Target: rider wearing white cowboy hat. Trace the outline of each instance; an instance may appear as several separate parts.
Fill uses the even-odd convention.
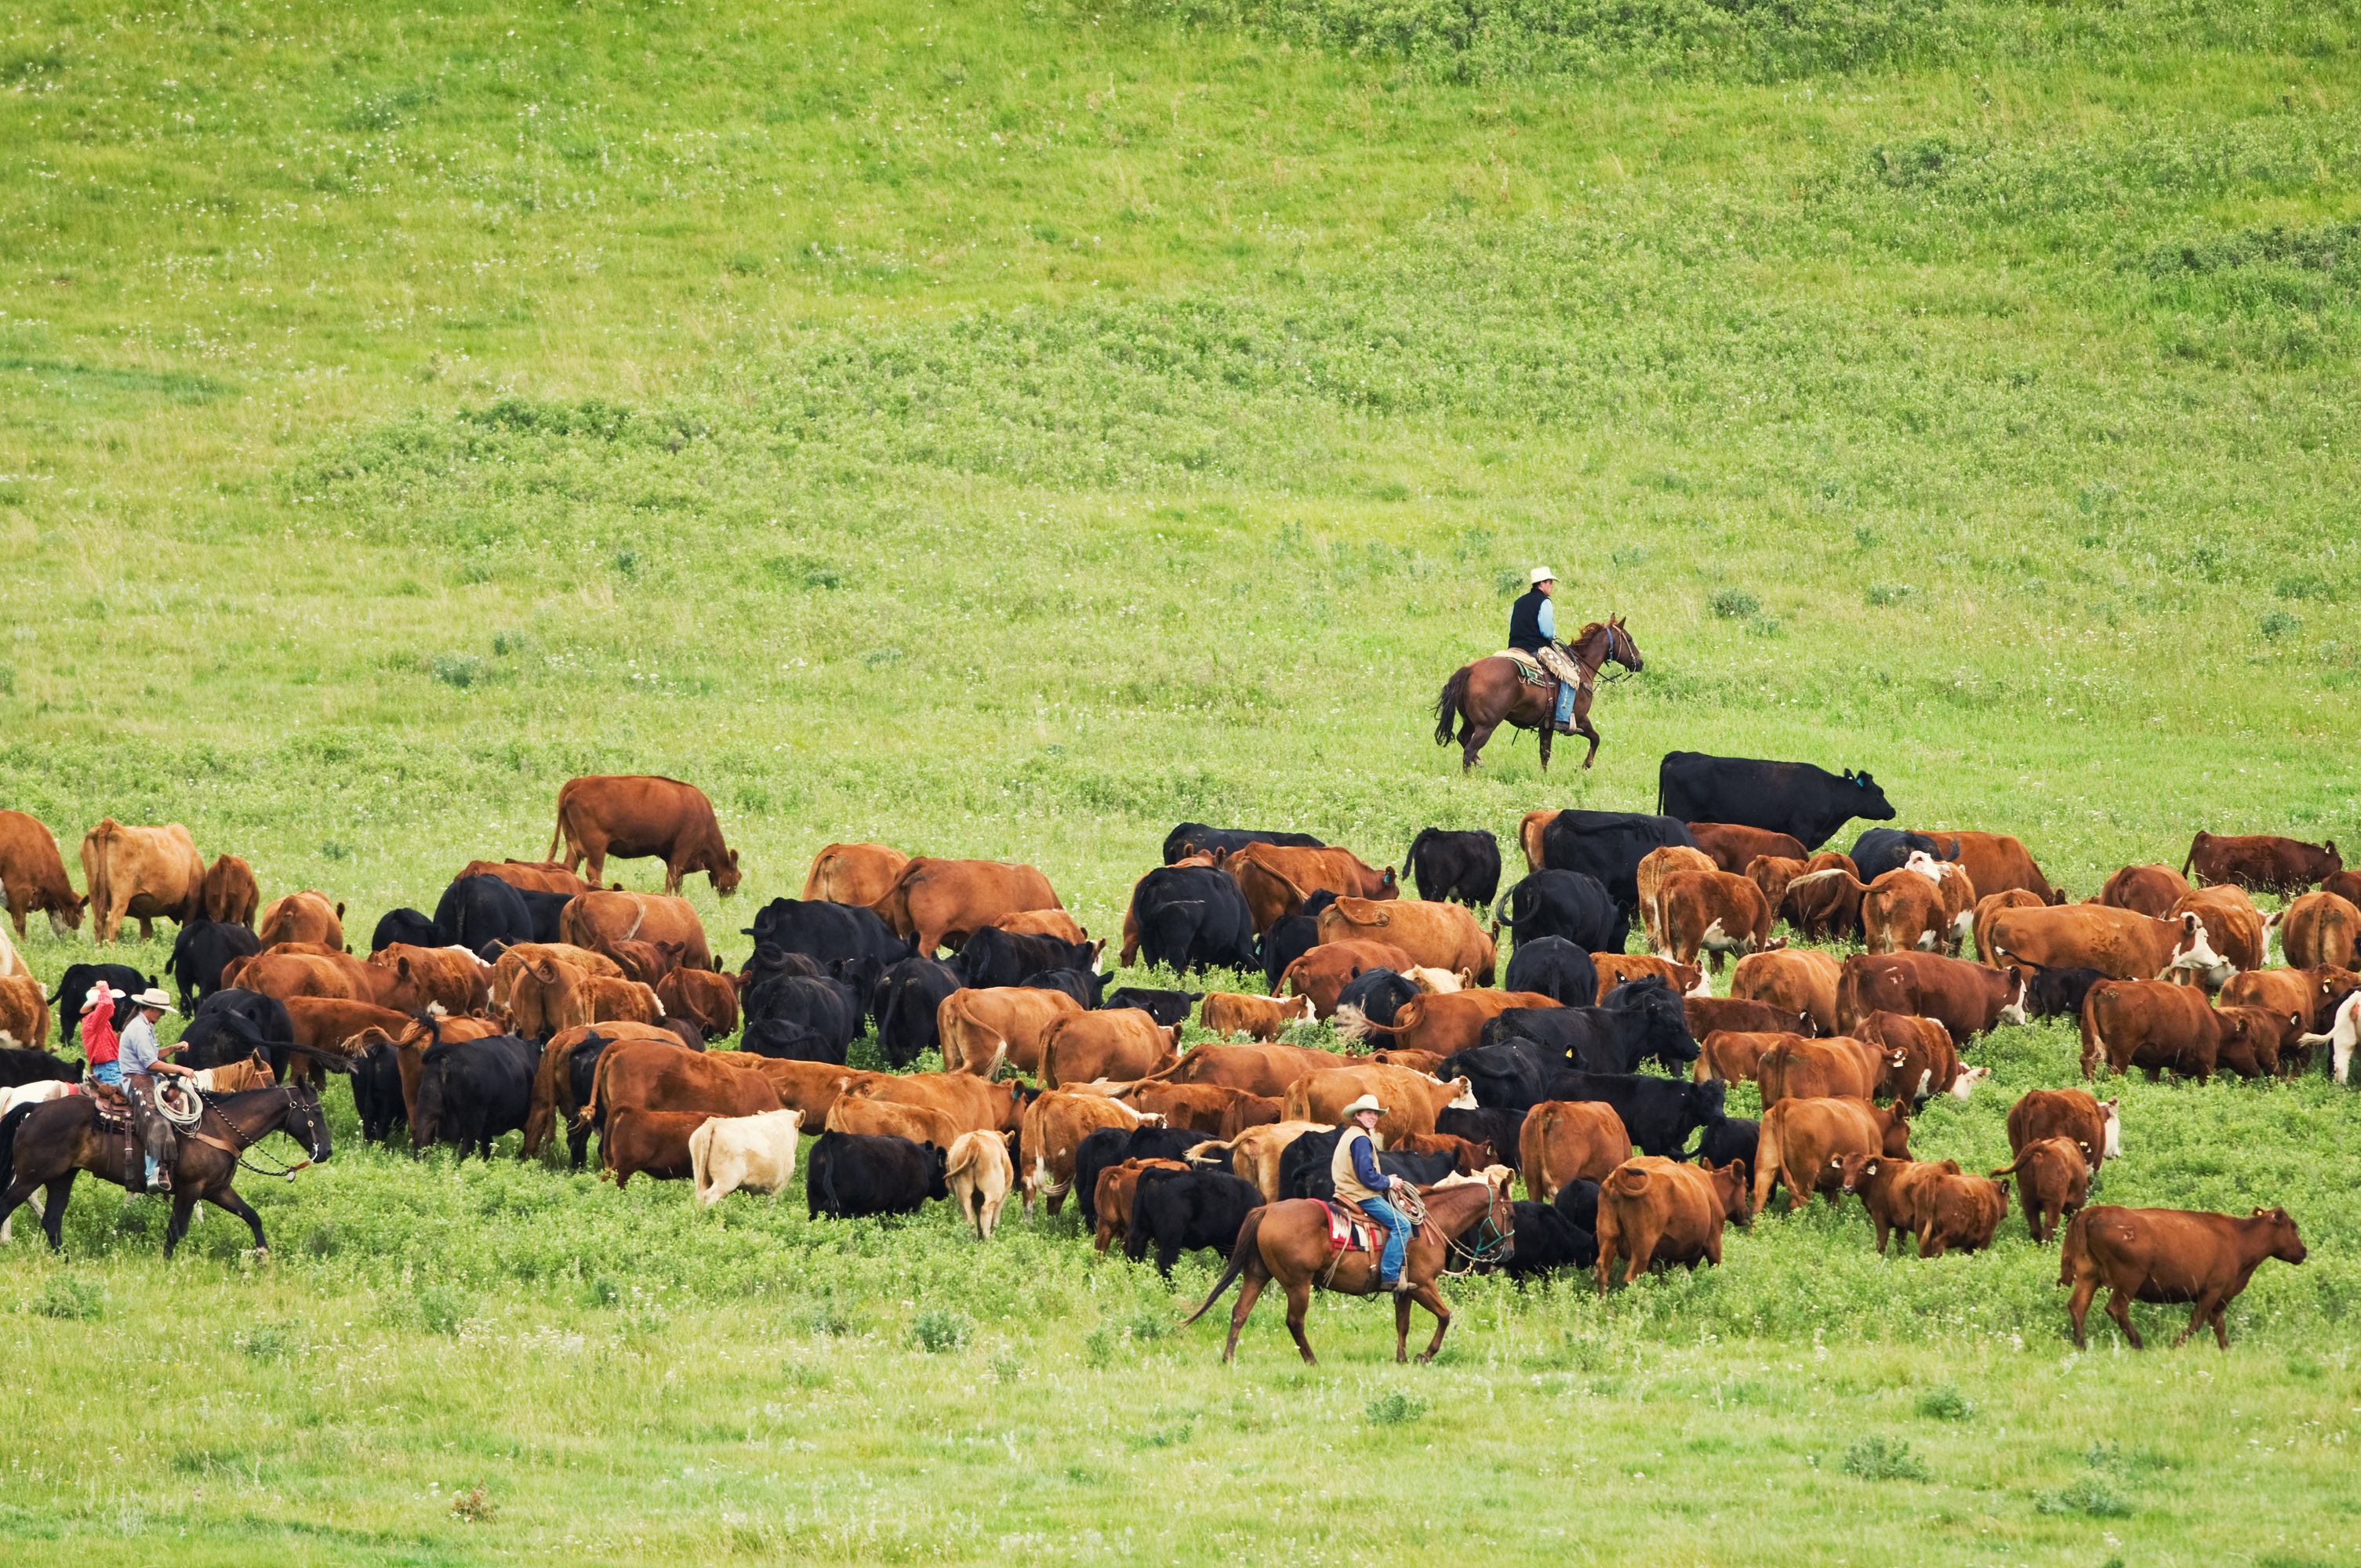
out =
[[[122,1084],[132,1103],[134,1119],[146,1150],[146,1183],[150,1191],[170,1191],[170,1168],[177,1157],[177,1138],[154,1105],[157,1075],[193,1076],[190,1069],[161,1059],[166,1053],[180,1051],[181,1043],[160,1047],[155,1037],[155,1024],[164,1014],[175,1011],[160,989],[151,987],[131,998],[137,1014],[121,1033],[119,1047]]]
[[[1378,1264],[1378,1290],[1401,1290],[1410,1288],[1400,1277],[1411,1227],[1407,1218],[1383,1195],[1408,1190],[1408,1183],[1382,1173],[1376,1157],[1381,1141],[1375,1130],[1386,1110],[1373,1095],[1365,1094],[1342,1109],[1343,1129],[1332,1158],[1331,1177],[1338,1198],[1354,1202],[1386,1228],[1387,1239]]]
[[[1554,723],[1560,732],[1572,732],[1572,707],[1581,679],[1579,671],[1556,641],[1553,599],[1555,585],[1554,572],[1545,566],[1536,566],[1530,571],[1530,589],[1512,605],[1507,647],[1528,654],[1560,681]]]

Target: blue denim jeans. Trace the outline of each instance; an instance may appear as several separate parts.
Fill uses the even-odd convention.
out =
[[[1378,1276],[1380,1280],[1389,1283],[1400,1279],[1411,1227],[1406,1218],[1387,1201],[1376,1197],[1362,1201],[1360,1207],[1372,1217],[1387,1225],[1388,1236],[1379,1260]]]
[[[1577,694],[1576,685],[1562,679],[1559,683],[1554,722],[1561,727],[1572,721],[1576,698]]]
[[[88,1069],[90,1076],[96,1081],[118,1088],[123,1083],[119,1060],[110,1060],[104,1062],[91,1064]]]

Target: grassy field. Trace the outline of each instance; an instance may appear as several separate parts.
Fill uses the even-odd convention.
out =
[[[750,873],[732,906],[689,888],[732,962],[744,919],[832,839],[1033,861],[1100,931],[1178,819],[1306,828],[1389,863],[1425,824],[1509,830],[1533,806],[1647,806],[1670,748],[1871,767],[1909,822],[2015,831],[2078,898],[2127,861],[2180,861],[2197,828],[2356,840],[2356,25],[2350,5],[701,5],[22,7],[0,35],[0,799],[74,840],[99,817],[188,823],[200,848],[347,901],[359,932],[478,855],[541,853],[558,784],[583,771],[662,771],[705,787]],[[336,1160],[254,1193],[277,1249],[258,1269],[218,1215],[166,1266],[154,1202],[83,1187],[59,1265],[23,1233],[0,1256],[14,1389],[35,1414],[12,1452],[0,1536],[49,1561],[897,1560],[1363,1561],[1434,1548],[1485,1559],[2081,1563],[2350,1562],[2361,1126],[2348,1090],[2125,1085],[2126,1150],[2105,1200],[2296,1212],[2312,1259],[2264,1269],[2232,1316],[2235,1350],[2069,1354],[2053,1257],[2010,1224],[1993,1254],[1922,1265],[1872,1257],[1858,1212],[1765,1219],[1719,1270],[1616,1294],[1468,1282],[1443,1365],[1398,1373],[1377,1309],[1323,1301],[1303,1373],[1270,1306],[1225,1374],[1213,1325],[1171,1329],[1212,1269],[1185,1264],[1173,1289],[1038,1220],[977,1247],[939,1212],[902,1226],[805,1224],[796,1194],[692,1221],[682,1190],[364,1150],[340,1097]],[[1626,612],[1648,671],[1602,696],[1598,767],[1540,773],[1530,740],[1497,740],[1474,777],[1431,744],[1433,695],[1458,662],[1498,646],[1512,585],[1542,560],[1580,618]],[[2067,1031],[2005,1033],[1976,1104],[1930,1113],[1920,1149],[1998,1165],[2006,1102],[2074,1073]],[[24,952],[45,980],[89,949],[37,927]]]

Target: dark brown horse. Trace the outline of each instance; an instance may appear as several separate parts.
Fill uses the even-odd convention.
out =
[[[1516,660],[1496,654],[1462,666],[1446,683],[1437,700],[1435,742],[1443,746],[1454,742],[1454,718],[1458,719],[1456,740],[1463,749],[1463,773],[1473,768],[1484,745],[1501,723],[1539,731],[1539,755],[1545,772],[1553,750],[1555,685],[1527,685]],[[1610,616],[1606,622],[1587,624],[1568,646],[1582,676],[1573,711],[1574,730],[1591,743],[1582,767],[1590,767],[1602,739],[1587,719],[1599,667],[1610,661],[1636,673],[1643,669],[1643,659],[1620,617]]]
[[[180,1131],[180,1153],[173,1170],[173,1210],[162,1249],[169,1259],[188,1229],[193,1210],[200,1201],[214,1202],[248,1223],[258,1252],[269,1250],[258,1215],[230,1187],[244,1153],[272,1131],[284,1131],[304,1146],[312,1163],[331,1157],[329,1127],[316,1095],[307,1085],[297,1083],[247,1092],[205,1096],[203,1114],[194,1126]],[[0,1122],[0,1168],[13,1178],[0,1201],[2,1223],[38,1189],[46,1188],[40,1218],[52,1250],[62,1250],[61,1226],[74,1177],[83,1169],[121,1187],[126,1183],[126,1141],[120,1130],[101,1127],[92,1097],[80,1095],[16,1110]],[[144,1160],[143,1152],[134,1146],[127,1158]]]
[[[1305,1363],[1316,1365],[1316,1357],[1304,1334],[1304,1324],[1313,1286],[1356,1296],[1374,1293],[1378,1258],[1373,1252],[1347,1252],[1330,1261],[1327,1207],[1318,1200],[1286,1200],[1251,1212],[1241,1225],[1227,1271],[1183,1327],[1202,1317],[1237,1278],[1244,1277],[1223,1359],[1232,1361],[1243,1329],[1266,1283],[1277,1279],[1287,1294],[1289,1330]],[[1488,1226],[1477,1245],[1461,1247],[1461,1252],[1498,1262],[1512,1250],[1513,1223],[1506,1172],[1496,1166],[1484,1177],[1460,1179],[1419,1190],[1427,1219],[1408,1243],[1402,1277],[1414,1282],[1413,1291],[1395,1295],[1398,1362],[1407,1360],[1407,1336],[1413,1300],[1438,1319],[1434,1336],[1418,1360],[1429,1363],[1442,1344],[1452,1317],[1434,1285],[1452,1247],[1481,1221]]]

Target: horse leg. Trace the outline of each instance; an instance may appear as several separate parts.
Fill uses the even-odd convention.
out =
[[[0,1196],[0,1245],[5,1245],[12,1239],[13,1214],[18,1207],[28,1202],[32,1204],[37,1219],[46,1217],[40,1201],[34,1194],[39,1183],[18,1178],[10,1184],[5,1194]]]
[[[1396,1292],[1394,1297],[1397,1334],[1397,1364],[1407,1362],[1406,1343],[1413,1298],[1410,1293]]]
[[[1586,770],[1590,768],[1601,743],[1601,737],[1589,721],[1587,701],[1577,704],[1574,723],[1575,733],[1589,740],[1589,748],[1582,766]]]
[[[62,1252],[62,1223],[70,1192],[78,1170],[71,1168],[48,1182],[45,1196],[42,1226],[53,1252]]]
[[[1305,1364],[1317,1365],[1317,1359],[1305,1335],[1304,1329],[1312,1290],[1311,1283],[1308,1278],[1299,1282],[1290,1282],[1286,1287],[1288,1300],[1287,1321],[1290,1331]]]
[[[1477,724],[1471,719],[1469,728],[1462,740],[1463,760],[1463,773],[1469,772],[1478,763],[1480,751],[1498,728],[1498,720]]]
[[[1418,1359],[1421,1365],[1430,1364],[1439,1351],[1452,1319],[1452,1314],[1441,1297],[1433,1280],[1421,1281],[1411,1296],[1400,1298],[1398,1311],[1400,1325],[1406,1332],[1410,1303],[1413,1299],[1436,1317],[1437,1323],[1432,1341]]]
[[[163,1243],[163,1255],[169,1261],[173,1255],[178,1245],[187,1235],[197,1206],[195,1183],[190,1183],[186,1188],[174,1191],[172,1211]]]
[[[210,1199],[223,1209],[246,1222],[252,1234],[256,1251],[267,1255],[269,1248],[258,1213],[231,1189],[225,1186],[209,1194]]]
[[[1223,1356],[1225,1365],[1232,1361],[1244,1327],[1268,1276],[1250,1261],[1240,1284],[1240,1292],[1233,1311],[1231,1327]]]

